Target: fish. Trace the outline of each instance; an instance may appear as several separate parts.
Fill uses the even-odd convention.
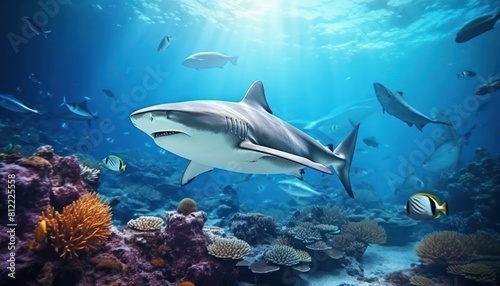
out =
[[[376,99],[373,98],[368,99],[338,106],[327,115],[317,120],[311,121],[303,126],[297,125],[296,122],[290,122],[295,126],[305,131],[316,130],[329,134],[333,133],[336,134],[346,134],[356,125],[363,122],[366,118],[375,112],[376,104]]]
[[[158,46],[157,49],[158,52],[165,50],[170,46],[171,42],[171,36],[169,35],[167,35],[163,37]]]
[[[456,36],[455,41],[457,43],[463,43],[468,41],[475,37],[480,35],[490,30],[494,29],[494,25],[500,18],[500,11],[495,15],[491,14],[482,16],[475,19],[469,22],[463,27],[459,31]]]
[[[376,148],[378,148],[379,144],[379,143],[376,139],[375,137],[368,137],[363,139],[363,143],[364,143],[368,146]]]
[[[417,220],[426,220],[435,219],[439,218],[442,214],[448,215],[448,206],[446,201],[442,205],[439,199],[434,195],[427,193],[416,193],[410,197],[407,203],[404,208],[404,212],[411,218]]]
[[[117,100],[117,98],[113,92],[109,90],[105,89],[102,89],[102,92],[107,96],[115,100]]]
[[[39,85],[39,87],[42,83],[41,81],[37,79],[36,75],[33,73],[31,73],[28,78],[31,81]]]
[[[114,143],[114,138],[112,137],[106,137],[106,141],[110,143]]]
[[[217,168],[242,173],[267,174],[290,174],[302,180],[302,170],[306,167],[328,174],[333,174],[328,166],[332,165],[349,196],[354,197],[350,183],[349,172],[356,144],[359,124],[355,126],[349,135],[332,151],[327,146],[323,146],[310,136],[273,115],[266,98],[263,83],[257,80],[250,87],[242,100],[238,102],[207,100],[189,101],[157,105],[139,109],[131,114],[130,118],[134,126],[148,135],[158,146],[190,161],[181,178],[181,185],[186,185],[199,175]]]
[[[216,52],[199,52],[191,55],[182,61],[182,64],[187,67],[192,68],[199,70],[200,69],[219,68],[223,68],[225,64],[229,61],[234,65],[237,66],[237,62],[240,56],[229,56]]]
[[[360,177],[365,177],[370,175],[374,173],[376,171],[372,169],[368,169],[359,167],[356,167],[351,169],[353,174]]]
[[[304,182],[295,180],[283,180],[278,182],[278,185],[280,189],[294,197],[299,197],[304,198],[324,195],[320,193],[315,190],[308,184]]]
[[[415,169],[412,165],[408,165],[405,179],[402,184],[400,188],[403,191],[418,191],[422,190],[425,186],[425,185],[422,180],[418,177],[415,171]]]
[[[484,84],[477,88],[475,92],[477,96],[485,95],[491,93],[492,93],[500,89],[500,73],[497,74],[489,78]]]
[[[115,155],[110,155],[105,158],[102,161],[105,167],[111,170],[116,172],[125,171],[127,166],[121,158]]]
[[[31,18],[26,16],[23,16],[21,19],[23,22],[27,24],[32,31],[36,33],[36,35],[43,34],[47,40],[47,34],[51,32],[50,30],[46,31],[44,31],[43,27],[42,27]]]
[[[63,102],[59,105],[61,106],[66,105],[67,107],[71,112],[80,116],[85,117],[88,119],[96,119],[97,117],[97,113],[91,113],[87,107],[87,100],[83,100],[82,102],[67,102],[65,97],[63,97]]]
[[[462,139],[457,140],[449,140],[444,142],[436,147],[435,151],[430,155],[429,159],[423,162],[422,167],[427,171],[434,173],[438,173],[452,168],[457,165],[461,155]]]
[[[43,113],[35,109],[28,107],[28,106],[12,96],[7,94],[1,94],[0,92],[0,106],[8,110],[21,113],[29,113],[29,112],[41,115],[43,115]]]
[[[457,78],[468,78],[475,77],[477,74],[474,72],[469,70],[465,70],[457,74]]]
[[[91,125],[91,121],[97,118],[97,117],[84,116],[70,112],[64,112],[66,113],[51,114],[47,114],[49,120],[50,119],[68,120],[79,121],[86,121],[89,126]]]
[[[47,229],[47,224],[46,220],[41,220],[38,224],[35,230],[35,240],[40,243],[42,243],[45,239],[47,235],[48,230]]]
[[[411,106],[403,99],[402,92],[395,93],[379,83],[374,83],[374,87],[377,98],[382,106],[384,114],[385,112],[396,117],[406,123],[411,127],[414,125],[421,131],[424,126],[429,123],[433,123],[449,125],[447,123],[442,121],[434,120],[426,116]]]

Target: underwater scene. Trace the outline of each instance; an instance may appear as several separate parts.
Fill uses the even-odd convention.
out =
[[[445,286],[500,285],[500,54],[500,2],[496,0],[303,0],[90,0],[2,1],[2,5],[0,107],[0,285],[224,286],[281,285],[312,286]]]

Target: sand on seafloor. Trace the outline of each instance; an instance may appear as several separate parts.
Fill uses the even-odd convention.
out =
[[[419,263],[419,259],[415,252],[416,242],[405,246],[381,246],[377,245],[369,246],[365,253],[361,262],[365,278],[378,277],[383,277],[390,273],[411,268],[412,264]],[[347,273],[345,268],[332,269],[330,272],[312,270],[309,272],[300,275],[302,279],[301,283],[296,285],[313,286],[337,286],[343,284],[361,286],[387,286],[388,282],[368,282],[360,281],[355,277],[351,276]],[[251,286],[255,284],[240,282],[237,286]],[[280,286],[278,285],[269,285],[272,286]]]

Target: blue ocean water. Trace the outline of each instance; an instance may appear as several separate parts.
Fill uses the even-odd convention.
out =
[[[497,112],[500,108],[499,91],[483,97],[475,96],[475,89],[500,71],[500,28],[493,29],[465,43],[455,43],[455,34],[470,20],[500,11],[497,0],[423,1],[204,1],[200,0],[172,1],[54,1],[22,1],[2,3],[1,62],[4,70],[0,79],[0,93],[11,95],[46,115],[13,112],[3,109],[0,115],[0,148],[18,145],[25,156],[41,145],[52,145],[59,155],[77,155],[97,163],[110,154],[119,155],[128,165],[127,172],[117,173],[104,169],[99,191],[112,197],[120,188],[124,195],[136,191],[130,186],[139,184],[160,191],[163,201],[150,209],[151,213],[160,213],[179,200],[189,195],[203,201],[224,196],[222,189],[229,185],[237,190],[241,209],[287,217],[287,212],[272,212],[282,204],[289,204],[292,210],[323,202],[321,197],[299,203],[277,186],[277,181],[294,178],[287,175],[247,175],[218,170],[200,176],[187,186],[180,187],[178,182],[188,161],[160,148],[145,134],[132,125],[129,116],[134,111],[151,105],[193,100],[240,101],[254,80],[262,80],[273,115],[291,123],[313,122],[336,110],[344,111],[364,100],[375,98],[373,83],[378,82],[395,91],[402,91],[404,100],[429,117],[435,107],[450,116],[455,133],[461,136],[472,130],[467,142],[460,142],[460,158],[450,169],[431,173],[422,167],[437,147],[435,141],[451,139],[432,135],[443,125],[428,124],[421,131],[382,111],[376,100],[368,116],[362,118],[352,167],[366,169],[372,174],[358,176],[351,174],[355,189],[370,188],[383,203],[403,206],[412,192],[398,192],[408,174],[406,167],[411,164],[425,185],[424,191],[433,191],[433,185],[444,173],[451,174],[475,159],[477,148],[483,148],[496,157],[500,150],[500,129]],[[318,191],[328,194],[326,203],[342,205],[348,198],[337,176],[328,176],[307,168],[303,180]],[[196,70],[180,64],[186,57],[201,51],[215,51],[230,56],[240,56],[236,65],[228,63],[222,68]],[[347,115],[318,134],[304,129],[323,144],[339,144],[352,128]],[[56,118],[57,114],[68,112],[67,106],[60,106],[64,97],[68,103],[86,100],[88,109],[98,117],[90,123]],[[35,36],[20,18],[24,16],[32,17],[51,33]],[[171,36],[171,44],[165,51],[157,51],[159,41],[167,35]],[[476,77],[460,78],[456,75],[465,70],[477,72]],[[118,223],[124,224],[134,215],[123,210]],[[366,145],[362,139],[373,137],[379,144],[377,148]],[[111,90],[116,96],[116,100],[105,95],[101,89]],[[454,194],[441,194],[449,199]]]

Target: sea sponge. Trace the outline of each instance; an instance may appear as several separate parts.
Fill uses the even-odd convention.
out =
[[[147,231],[154,230],[158,230],[162,227],[164,222],[162,218],[153,216],[140,216],[139,218],[130,220],[127,224],[128,227],[136,230]]]
[[[149,261],[152,266],[157,267],[163,267],[165,264],[165,260],[163,258],[159,257],[154,257],[156,258],[153,258]]]
[[[210,255],[214,256],[219,258],[240,259],[247,255],[250,251],[250,245],[244,241],[239,239],[233,238],[218,238],[214,242],[206,247]]]
[[[484,283],[495,284],[496,280],[496,269],[487,265],[479,263],[468,263],[470,264],[456,265],[452,265],[447,267],[447,272],[451,274],[459,275],[476,282]]]
[[[76,252],[86,250],[95,250],[103,240],[106,240],[110,236],[111,218],[110,207],[106,204],[102,202],[100,196],[96,193],[93,193],[84,195],[69,205],[63,208],[62,213],[55,211],[53,207],[49,207],[46,211],[43,212],[39,218],[39,222],[45,221],[47,230],[48,243],[52,245],[57,253],[62,257],[67,258],[72,258],[79,255]]]
[[[453,261],[459,261],[467,258],[475,254],[474,248],[473,237],[470,235],[466,235],[453,231],[436,231],[423,238],[417,245],[416,251],[422,262],[427,265],[432,264],[437,264],[446,265]]]
[[[178,204],[177,212],[182,214],[185,215],[189,215],[189,214],[197,211],[198,210],[196,202],[193,199],[189,198],[184,198],[184,199],[180,201],[179,206]]]
[[[32,157],[24,158],[18,162],[19,165],[25,167],[34,169],[40,171],[48,171],[52,172],[52,166],[49,161],[41,157],[35,156],[30,156]]]
[[[342,233],[348,233],[354,235],[357,240],[362,242],[366,244],[384,244],[387,239],[387,235],[385,230],[383,227],[379,226],[377,222],[368,220],[364,220],[360,222],[350,222],[342,228]]]
[[[291,247],[287,246],[280,245],[276,245],[269,250],[265,253],[264,257],[267,262],[271,262],[278,265],[289,266],[295,265],[301,262],[301,258],[295,249]]]

